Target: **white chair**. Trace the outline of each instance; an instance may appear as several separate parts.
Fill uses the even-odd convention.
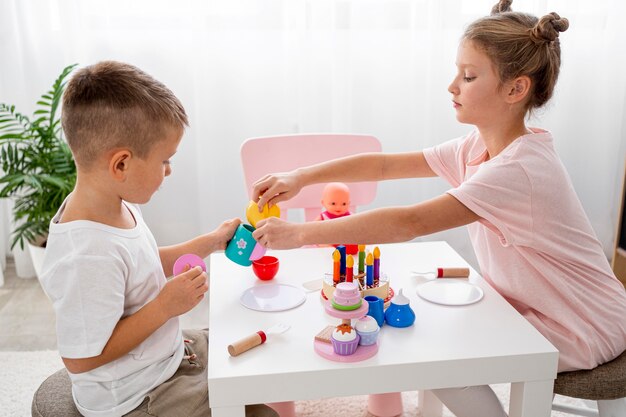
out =
[[[597,401],[598,409],[575,407],[563,404],[553,403],[552,410],[588,417],[626,417],[626,351],[615,359],[590,370],[583,370],[558,373],[554,386],[554,393],[565,396],[582,399]]]

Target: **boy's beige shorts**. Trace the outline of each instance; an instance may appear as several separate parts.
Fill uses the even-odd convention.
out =
[[[209,404],[207,372],[208,350],[208,330],[183,330],[183,338],[192,342],[185,344],[185,356],[196,354],[196,359],[183,359],[176,373],[169,379],[149,393],[141,405],[126,415],[132,417],[154,416],[159,417],[205,417],[211,415]],[[277,412],[265,405],[251,405],[246,407],[246,417],[278,417]]]

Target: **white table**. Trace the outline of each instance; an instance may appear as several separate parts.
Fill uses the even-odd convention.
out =
[[[509,417],[550,417],[553,380],[556,376],[558,351],[475,272],[471,272],[470,281],[480,286],[486,294],[480,302],[466,306],[443,306],[423,300],[416,293],[416,289],[424,280],[411,275],[409,271],[468,265],[445,241],[386,245],[379,245],[381,252],[381,272],[389,276],[391,287],[397,292],[401,287],[416,315],[415,325],[405,329],[383,326],[379,339],[379,352],[370,359],[355,363],[339,363],[322,358],[313,349],[314,336],[324,327],[338,322],[323,311],[319,291],[308,293],[306,302],[296,308],[281,312],[261,312],[250,310],[239,303],[240,294],[249,287],[269,283],[257,279],[250,268],[241,267],[227,259],[222,252],[214,254],[210,258],[209,356],[208,379],[210,402],[214,417],[243,417],[245,404],[291,401],[357,395],[512,382]],[[298,286],[332,271],[331,247],[271,252],[280,259],[280,271],[271,283],[286,283]],[[290,324],[292,328],[282,335],[270,336],[266,343],[236,357],[230,357],[226,349],[230,343],[256,331],[266,329],[278,322]],[[427,402],[425,412],[435,415],[441,411]]]

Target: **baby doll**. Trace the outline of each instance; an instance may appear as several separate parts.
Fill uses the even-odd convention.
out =
[[[350,202],[350,190],[346,184],[339,182],[333,182],[326,185],[323,190],[321,204],[325,209],[316,220],[327,220],[346,216],[351,214],[349,210]]]
[[[346,184],[339,182],[333,182],[326,185],[323,190],[321,203],[325,209],[321,213],[316,220],[329,220],[346,216],[351,214],[349,210],[350,204],[350,192],[349,188]],[[358,252],[358,246],[355,244],[346,244],[346,253],[353,255]],[[336,247],[337,245],[332,245]]]

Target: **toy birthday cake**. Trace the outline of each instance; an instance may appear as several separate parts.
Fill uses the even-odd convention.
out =
[[[322,290],[321,295],[324,300],[334,300],[334,294],[342,283],[347,282],[356,282],[358,286],[359,296],[362,298],[369,295],[376,296],[384,300],[385,306],[388,306],[394,293],[386,276],[380,273],[380,251],[378,247],[375,247],[372,253],[366,253],[365,245],[358,245],[358,266],[357,273],[354,275],[354,258],[350,255],[346,255],[346,249],[344,245],[340,245],[333,253],[333,274],[326,274],[323,280]],[[337,303],[338,307],[333,303],[333,307],[342,310],[348,310],[340,303],[345,301],[339,295],[341,302]]]

